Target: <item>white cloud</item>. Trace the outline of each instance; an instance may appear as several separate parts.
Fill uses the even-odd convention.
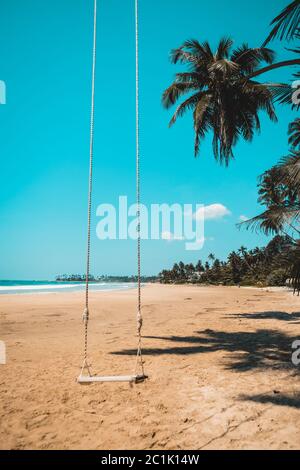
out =
[[[204,219],[207,220],[220,219],[228,215],[232,215],[228,208],[226,208],[223,204],[217,203],[206,206],[205,206],[197,211],[194,215],[194,219],[202,218],[204,214]]]
[[[175,236],[172,232],[166,231],[165,231],[161,233],[161,237],[163,240],[170,241],[180,241],[184,239],[184,238],[179,236]]]
[[[244,222],[250,219],[248,217],[244,215],[240,215],[239,220],[240,222]]]

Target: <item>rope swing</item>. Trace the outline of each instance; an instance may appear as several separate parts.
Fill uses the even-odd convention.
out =
[[[96,382],[143,382],[147,377],[145,374],[142,353],[142,326],[143,322],[142,313],[141,290],[141,209],[140,186],[140,141],[139,137],[140,133],[139,112],[139,19],[138,0],[135,0],[135,42],[136,64],[136,195],[137,217],[137,334],[138,340],[135,370],[133,375],[121,376],[92,376],[88,360],[88,334],[89,312],[89,289],[90,267],[91,223],[92,192],[93,182],[93,160],[94,138],[95,95],[96,62],[97,52],[97,0],[94,0],[93,42],[92,65],[91,107],[90,124],[90,143],[89,166],[88,208],[87,223],[87,247],[86,270],[85,307],[83,315],[84,331],[84,359],[80,374],[77,380],[80,384]]]

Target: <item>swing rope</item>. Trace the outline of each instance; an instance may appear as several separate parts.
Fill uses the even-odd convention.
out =
[[[140,366],[142,374],[144,376],[144,371],[142,353],[142,338],[141,334],[143,322],[141,307],[141,208],[140,185],[140,135],[139,90],[139,7],[138,0],[135,0],[135,41],[136,63],[136,193],[137,215],[137,284],[138,294],[137,317],[137,327],[138,343],[136,367],[136,374]]]
[[[87,369],[90,375],[89,365],[87,361],[88,349],[88,334],[89,312],[89,287],[90,265],[91,231],[91,214],[92,200],[93,178],[93,164],[94,142],[95,100],[95,88],[96,68],[97,46],[97,0],[94,0],[94,9],[93,32],[92,70],[91,97],[90,131],[90,140],[89,163],[89,176],[88,191],[87,232],[87,247],[86,270],[85,302],[85,307],[83,315],[84,329],[85,327],[84,338],[84,360],[82,370]]]
[[[141,219],[140,214],[141,210],[140,191],[140,153],[139,98],[139,31],[138,0],[135,0],[135,35],[136,57],[136,194],[137,216],[137,288],[138,292],[137,311],[137,332],[138,340],[135,372],[135,376],[138,380],[142,380],[147,377],[144,372],[144,367],[142,353],[142,324],[143,324],[141,304]],[[95,88],[96,68],[97,46],[97,0],[94,0],[93,42],[92,65],[91,105],[90,126],[90,142],[89,165],[88,201],[87,246],[86,272],[85,293],[85,308],[83,313],[84,333],[84,359],[80,376],[82,380],[84,370],[86,370],[91,378],[90,367],[88,363],[88,334],[89,312],[89,288],[90,266],[91,240],[91,214],[92,200],[93,178],[94,129],[95,113]],[[100,381],[110,381],[110,376],[99,380]],[[122,376],[115,379],[122,380],[127,376]],[[130,381],[132,376],[127,377]]]

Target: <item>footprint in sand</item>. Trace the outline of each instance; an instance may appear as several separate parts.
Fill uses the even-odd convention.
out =
[[[49,414],[42,414],[35,417],[30,419],[30,420],[25,426],[29,431],[35,428],[39,428],[41,425],[45,424],[49,417]]]

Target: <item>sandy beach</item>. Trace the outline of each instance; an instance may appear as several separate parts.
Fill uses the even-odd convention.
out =
[[[1,295],[0,300],[0,339],[5,341],[7,349],[7,365],[0,365],[0,449],[300,449],[300,392],[299,369],[291,363],[291,345],[294,339],[300,338],[300,316],[299,299],[284,291],[267,291],[239,288],[149,285],[143,289],[144,336],[143,340],[145,365],[150,380],[142,384],[131,386],[127,384],[95,384],[81,387],[76,382],[82,360],[83,328],[81,321],[84,300],[82,293],[69,293],[22,295]],[[99,374],[130,374],[134,371],[136,342],[135,331],[135,290],[121,292],[91,293],[90,345],[89,354],[93,372]]]

